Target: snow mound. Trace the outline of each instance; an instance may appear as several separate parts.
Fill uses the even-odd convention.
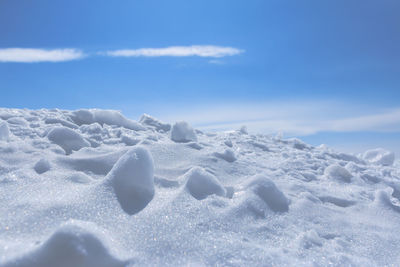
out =
[[[66,154],[71,154],[73,150],[74,151],[77,151],[84,147],[89,147],[90,143],[83,138],[80,134],[69,128],[65,127],[58,127],[51,129],[47,136],[49,140],[63,148],[65,150]]]
[[[108,153],[101,155],[96,155],[74,156],[75,155],[58,157],[57,161],[60,165],[64,166],[76,171],[89,172],[96,174],[102,175],[106,175],[112,169],[114,165],[118,160],[127,150],[122,150],[114,152]]]
[[[348,170],[341,166],[336,164],[334,164],[327,167],[324,172],[325,177],[329,179],[333,179],[339,181],[349,183],[351,182],[352,175]]]
[[[267,204],[272,211],[276,212],[287,212],[289,209],[289,201],[282,191],[279,190],[273,181],[262,175],[257,175],[249,179],[249,181],[245,184],[244,188],[253,192]]]
[[[230,140],[225,140],[224,143],[225,145],[231,148],[233,147],[232,141]]]
[[[215,194],[219,196],[226,196],[226,190],[221,184],[215,176],[200,167],[195,167],[191,169],[186,173],[185,173],[184,177],[187,181],[185,186],[189,193],[195,198],[199,200],[205,199],[209,195]]]
[[[34,166],[34,170],[39,174],[41,174],[49,170],[50,168],[50,164],[48,160],[44,158],[40,159]]]
[[[104,243],[98,236],[99,234],[93,230],[97,228],[95,224],[71,220],[60,227],[42,244],[31,252],[10,261],[3,265],[5,267],[23,267],[27,266],[38,267],[68,267],[72,266],[77,267],[94,266],[103,267],[109,267],[126,266],[127,262],[118,259],[111,255]]]
[[[10,133],[9,129],[8,124],[7,122],[3,122],[1,123],[0,124],[0,141],[7,141],[9,139]]]
[[[166,132],[170,130],[171,129],[171,125],[166,123],[163,123],[147,114],[143,114],[139,121],[142,124],[153,127],[158,131],[162,131]]]
[[[10,124],[22,126],[26,126],[28,125],[26,120],[22,117],[12,117],[14,118],[10,118],[6,121]]]
[[[243,125],[244,126],[241,126],[239,130],[238,129],[239,133],[244,134],[246,134],[247,136],[248,132],[247,126]]]
[[[222,153],[218,152],[213,153],[213,155],[224,160],[228,162],[233,162],[237,159],[233,150],[229,148],[228,149],[224,149],[226,150]]]
[[[293,147],[300,150],[309,149],[310,149],[310,146],[299,139],[297,138],[292,138],[287,141],[292,144]]]
[[[122,135],[121,138],[121,142],[122,142],[128,146],[133,146],[139,143],[140,141],[140,140],[130,137],[131,136]]]
[[[101,110],[95,109],[87,110],[83,109],[72,112],[71,118],[76,124],[80,125],[87,124],[91,124],[96,122],[102,125],[105,124],[110,125],[114,125],[137,131],[145,129],[138,123],[123,116],[119,111],[111,110]]]
[[[58,123],[62,125],[63,126],[74,129],[77,129],[78,127],[77,125],[71,122],[58,118],[48,118],[43,121],[47,124],[58,124]]]
[[[106,181],[110,181],[122,209],[127,213],[132,215],[144,209],[152,199],[154,195],[154,166],[153,159],[149,151],[145,148],[139,146],[132,149],[127,152],[119,159],[106,177]]]
[[[197,137],[193,128],[186,122],[182,121],[183,122],[176,122],[173,126],[171,132],[171,139],[176,142],[189,142],[193,141],[195,142],[197,141]]]
[[[362,155],[363,159],[371,163],[386,166],[392,166],[394,162],[395,158],[395,157],[394,153],[381,148],[377,148],[377,149],[368,150]]]

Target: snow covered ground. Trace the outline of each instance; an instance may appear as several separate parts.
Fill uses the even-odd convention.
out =
[[[349,266],[400,266],[400,165],[392,153],[381,149],[372,150],[358,156],[335,152],[325,146],[313,147],[297,139],[284,140],[278,137],[248,134],[245,128],[230,132],[206,133],[194,129],[186,122],[169,125],[144,114],[138,123],[128,119],[118,112],[102,110],[81,110],[77,111],[0,109],[0,266],[175,266],[201,266],[205,265],[234,266]]]

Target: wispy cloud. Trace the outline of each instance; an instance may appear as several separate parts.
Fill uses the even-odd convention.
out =
[[[190,122],[198,128],[206,130],[217,130],[219,131],[237,129],[242,125],[246,125],[250,131],[260,133],[273,133],[282,132],[288,135],[306,136],[322,132],[358,132],[362,131],[379,132],[400,132],[400,107],[388,110],[381,110],[377,109],[370,111],[361,106],[349,105],[326,101],[306,101],[304,102],[261,103],[233,104],[227,104],[216,106],[209,106],[197,109],[193,107],[184,107],[185,111],[175,111],[174,114],[164,114],[159,117],[167,121],[185,120]]]
[[[85,57],[85,54],[81,50],[75,49],[58,49],[48,50],[44,49],[22,48],[7,48],[3,49],[0,49],[0,62],[15,62],[24,63],[47,62],[59,62],[75,60]]]
[[[207,45],[195,45],[191,46],[173,46],[162,48],[151,48],[129,49],[109,51],[108,50],[105,54],[109,56],[118,57],[160,57],[164,56],[173,57],[189,57],[193,56],[219,58],[227,56],[232,56],[240,54],[244,52],[244,50],[232,47],[226,47]]]
[[[91,56],[100,55],[104,55],[114,57],[188,57],[194,56],[213,58],[219,58],[241,54],[244,50],[232,47],[227,47],[207,45],[194,45],[192,46],[174,46],[162,48],[151,48],[129,49],[92,53]],[[24,63],[47,62],[60,62],[81,59],[88,56],[88,55],[78,49],[50,49],[22,48],[0,48],[0,62],[13,62]],[[215,64],[221,64],[221,61],[214,60],[209,62]]]

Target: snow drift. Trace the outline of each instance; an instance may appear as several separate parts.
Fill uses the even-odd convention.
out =
[[[144,114],[138,122],[126,118],[118,111],[91,109],[72,111],[54,109],[50,110],[0,109],[0,266],[265,266],[400,266],[399,248],[400,238],[396,234],[400,226],[400,165],[392,152],[381,149],[370,150],[361,155],[355,155],[337,152],[324,146],[313,147],[297,139],[285,139],[264,135],[251,135],[244,126],[235,132],[205,133],[194,129],[187,122],[166,123]]]

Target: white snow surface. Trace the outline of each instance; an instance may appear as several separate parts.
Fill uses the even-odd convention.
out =
[[[177,122],[172,126],[171,135],[171,140],[175,141],[176,142],[188,142],[192,141],[196,142],[197,138],[196,134],[194,130],[188,123],[184,121],[179,121],[181,122]]]
[[[400,181],[400,165],[391,152],[379,148],[358,156],[337,152],[324,146],[314,147],[296,139],[248,134],[244,127],[237,131],[206,133],[195,130],[187,123],[167,124],[145,114],[138,123],[115,111],[94,109],[73,111],[59,110],[0,109],[0,266],[245,266],[400,266],[400,260]]]

